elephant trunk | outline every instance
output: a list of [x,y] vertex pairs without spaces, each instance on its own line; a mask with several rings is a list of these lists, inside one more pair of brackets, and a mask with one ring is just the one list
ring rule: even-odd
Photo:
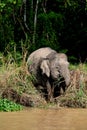
[[71,85],[70,84],[70,73],[67,73],[65,77],[64,77],[66,85],[67,86]]
[[67,64],[62,66],[61,64],[60,75],[64,78],[66,86],[69,86],[70,84],[70,74]]

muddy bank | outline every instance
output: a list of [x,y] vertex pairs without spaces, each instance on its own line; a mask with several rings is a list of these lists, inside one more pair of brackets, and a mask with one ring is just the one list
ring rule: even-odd
[[[60,107],[77,108],[87,108],[87,74],[82,71],[79,69],[71,71],[71,83],[69,87],[67,88],[66,92],[62,94],[59,96],[55,97],[53,102],[51,103],[50,107]],[[27,87],[26,92],[24,89],[21,94],[20,91],[19,92],[17,86],[16,89],[12,87],[7,87],[3,89],[1,96],[2,98],[6,98],[20,104],[24,106],[31,107],[47,107],[47,104],[49,107],[49,104],[45,99],[43,95],[43,93],[37,92],[37,91],[34,86],[32,86],[30,87],[34,89],[32,90],[34,91],[30,92],[30,88]],[[23,90],[23,85],[22,88]]]
[[2,94],[2,98],[5,98],[15,102],[16,103],[20,104],[27,107],[36,107],[46,104],[46,102],[44,98],[42,98],[38,93],[37,95],[29,94],[24,93],[20,94],[15,90],[11,88],[8,88],[4,90]]

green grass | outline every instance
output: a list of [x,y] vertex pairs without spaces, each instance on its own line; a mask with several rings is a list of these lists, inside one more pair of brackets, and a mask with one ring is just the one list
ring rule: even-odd
[[81,63],[77,64],[70,64],[69,68],[71,69],[69,70],[77,70],[78,69],[84,72],[87,72],[87,63]]
[[23,107],[22,106],[11,101],[7,99],[0,99],[0,111],[6,111],[4,112],[15,111],[19,111],[23,109]]

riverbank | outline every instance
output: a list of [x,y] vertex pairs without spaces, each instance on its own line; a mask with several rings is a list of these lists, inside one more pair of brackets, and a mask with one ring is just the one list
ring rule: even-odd
[[7,64],[9,65],[4,65],[0,67],[0,97],[2,98],[6,98],[20,104],[24,106],[30,107],[55,108],[61,107],[72,108],[87,108],[87,68],[86,70],[87,66],[84,64],[80,64],[77,66],[70,65],[71,77],[71,83],[69,87],[67,89],[65,93],[63,93],[59,96],[54,98],[54,100],[52,103],[48,103],[45,99],[42,92],[41,94],[33,85],[31,81],[31,77],[32,78],[27,70],[26,64],[22,64],[19,66],[16,64]]

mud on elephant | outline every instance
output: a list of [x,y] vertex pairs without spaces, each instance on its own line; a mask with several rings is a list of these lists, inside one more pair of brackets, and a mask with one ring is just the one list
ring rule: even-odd
[[52,101],[55,94],[53,93],[58,93],[62,87],[63,88],[64,92],[69,85],[70,83],[70,74],[69,70],[68,66],[69,68],[69,63],[67,57],[64,53],[58,53],[54,50],[48,47],[44,47],[46,48],[41,48],[31,53],[27,61],[28,69],[29,72],[35,76],[36,79],[37,80],[33,81],[34,85],[38,88],[40,86],[41,86],[45,89],[47,90],[47,97],[48,101]]

